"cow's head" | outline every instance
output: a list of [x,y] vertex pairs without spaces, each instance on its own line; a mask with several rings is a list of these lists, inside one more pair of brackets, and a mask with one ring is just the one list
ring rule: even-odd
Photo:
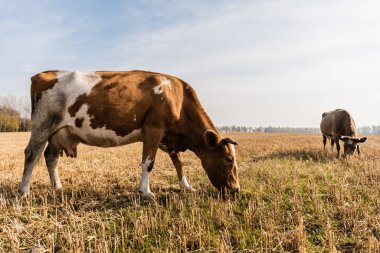
[[367,137],[359,138],[358,138],[347,136],[338,135],[338,138],[344,142],[344,152],[343,156],[345,157],[348,156],[353,155],[359,143],[364,143],[367,139]]
[[204,138],[206,145],[206,149],[202,153],[200,158],[203,166],[211,182],[214,186],[220,190],[228,189],[233,192],[238,192],[240,189],[240,187],[238,179],[236,158],[235,149],[236,142],[229,138],[220,138],[218,134],[213,131],[209,130],[204,133]]

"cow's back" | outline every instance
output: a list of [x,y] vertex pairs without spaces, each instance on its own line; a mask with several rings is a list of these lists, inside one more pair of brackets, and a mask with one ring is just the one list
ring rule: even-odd
[[34,113],[32,120],[41,122],[43,115],[53,115],[55,119],[60,120],[55,129],[69,127],[71,132],[77,135],[85,142],[92,145],[99,145],[110,146],[126,144],[132,139],[136,141],[135,135],[142,131],[143,124],[149,124],[155,127],[167,128],[179,119],[183,97],[183,85],[181,80],[171,76],[157,73],[140,71],[112,72],[103,71],[93,72],[46,71],[36,75],[32,79],[31,93],[33,113],[37,109],[40,113]]
[[322,133],[326,136],[332,138],[337,136],[338,135],[352,136],[356,136],[356,131],[355,133],[356,126],[354,121],[350,114],[345,110],[343,109],[336,109],[336,110],[328,112],[323,113],[321,122],[320,127]]

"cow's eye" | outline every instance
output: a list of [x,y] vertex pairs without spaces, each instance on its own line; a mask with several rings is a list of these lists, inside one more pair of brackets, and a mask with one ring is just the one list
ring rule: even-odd
[[227,156],[225,159],[227,160],[225,161],[232,162],[233,160],[231,156]]

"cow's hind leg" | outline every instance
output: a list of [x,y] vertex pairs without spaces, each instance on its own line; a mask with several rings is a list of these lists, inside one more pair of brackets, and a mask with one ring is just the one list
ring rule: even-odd
[[143,146],[142,165],[141,163],[142,171],[142,176],[139,189],[143,196],[144,197],[151,198],[155,195],[151,192],[149,184],[149,178],[151,170],[153,169],[155,157],[160,143],[164,135],[164,133],[162,129],[155,127],[144,127],[143,134]]
[[24,172],[23,171],[22,181],[19,190],[21,196],[25,196],[29,194],[30,190],[30,178],[37,161],[41,154],[42,153],[47,141],[47,138],[43,138],[42,136],[36,136],[36,135],[32,133],[31,137],[25,151]]
[[327,139],[325,135],[323,135],[323,143],[324,151],[326,151],[326,145]]
[[34,168],[38,159],[41,155],[44,149],[49,137],[53,131],[53,130],[58,124],[61,118],[60,118],[59,114],[48,114],[43,110],[37,110],[32,116],[32,127],[31,136],[28,144],[25,150],[25,155],[24,170],[21,184],[19,190],[21,196],[26,196],[30,191],[30,178],[32,174]]
[[331,139],[331,152],[333,155],[334,143],[334,139]]
[[62,188],[62,186],[58,172],[57,165],[58,164],[59,152],[51,143],[49,143],[45,150],[44,154],[46,165],[48,169],[49,174],[51,183],[54,188],[58,190]]
[[195,191],[195,189],[189,184],[185,175],[184,176],[183,167],[183,160],[182,153],[178,152],[178,153],[173,152],[169,154],[172,161],[174,165],[175,166],[179,181],[179,186],[184,189],[188,191]]

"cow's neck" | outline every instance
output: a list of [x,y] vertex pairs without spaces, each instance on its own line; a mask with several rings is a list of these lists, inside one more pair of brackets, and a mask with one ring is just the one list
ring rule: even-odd
[[212,130],[218,133],[214,125],[206,113],[201,105],[199,103],[191,105],[187,108],[188,116],[184,122],[183,120],[181,128],[183,132],[184,129],[185,140],[187,148],[195,153],[199,157],[201,157],[205,150],[209,149],[208,148],[204,138],[204,133],[208,130]]

